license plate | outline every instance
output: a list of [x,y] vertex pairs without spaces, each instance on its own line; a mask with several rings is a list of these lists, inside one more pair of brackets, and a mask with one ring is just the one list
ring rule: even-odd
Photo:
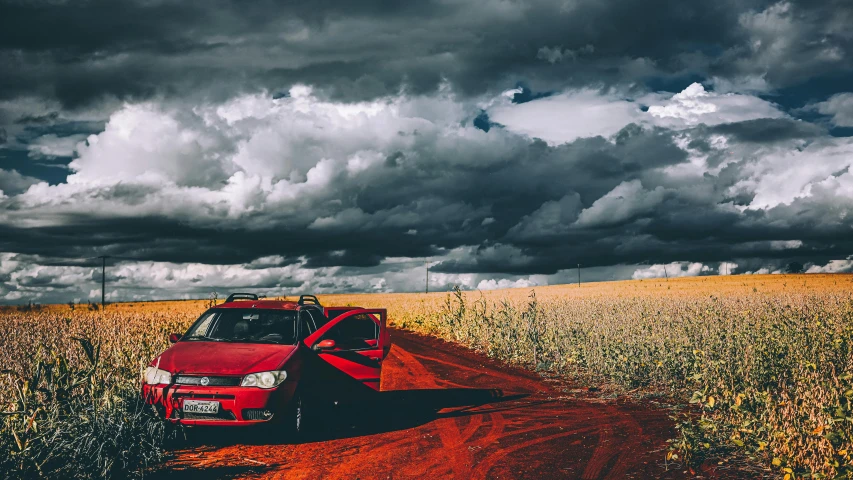
[[215,401],[187,400],[189,399],[183,401],[183,412],[188,413],[217,414],[219,410],[220,403]]

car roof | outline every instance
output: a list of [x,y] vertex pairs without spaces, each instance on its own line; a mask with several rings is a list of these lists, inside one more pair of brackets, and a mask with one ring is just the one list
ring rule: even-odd
[[217,305],[213,308],[249,308],[264,309],[287,310],[297,310],[301,307],[297,302],[293,301],[269,300],[238,300]]

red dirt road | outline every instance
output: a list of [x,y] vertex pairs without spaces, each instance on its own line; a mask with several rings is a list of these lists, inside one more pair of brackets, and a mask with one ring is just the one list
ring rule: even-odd
[[179,450],[163,475],[176,478],[329,478],[394,479],[447,478],[472,479],[567,478],[571,479],[688,478],[681,468],[664,468],[665,441],[673,435],[667,412],[616,400],[604,400],[566,393],[535,374],[507,366],[457,346],[409,332],[393,330],[394,345],[382,369],[382,390],[372,412],[358,409],[339,418],[360,418],[361,426],[339,425],[297,445],[265,441],[252,432],[228,430],[198,439],[203,445]]

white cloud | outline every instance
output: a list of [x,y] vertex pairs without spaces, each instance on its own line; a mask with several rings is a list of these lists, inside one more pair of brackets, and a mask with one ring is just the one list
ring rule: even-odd
[[86,135],[73,135],[61,137],[54,134],[47,134],[37,138],[28,144],[29,155],[36,158],[43,157],[53,158],[54,157],[70,157],[75,154],[79,143],[85,140]]
[[225,179],[235,171],[224,163],[224,159],[230,150],[219,130],[207,128],[194,117],[182,118],[179,112],[167,110],[154,104],[127,105],[113,114],[102,133],[88,136],[86,144],[78,145],[79,156],[70,163],[70,168],[76,172],[67,179],[70,184],[108,184],[124,181],[132,181],[145,176],[150,180],[192,186],[201,186]]
[[823,180],[811,183],[807,188],[807,194],[819,201],[829,204],[834,204],[839,207],[836,212],[840,220],[846,218],[853,207],[853,172],[850,167],[853,163],[845,168],[845,172],[839,175],[829,176]]
[[201,105],[191,109],[150,104],[126,105],[111,116],[104,132],[90,137],[70,166],[76,173],[69,178],[69,183],[131,181],[143,176],[184,186],[200,186],[214,188],[241,170],[247,177],[269,177],[273,184],[282,181],[292,184],[305,182],[309,172],[324,161],[331,162],[338,169],[345,164],[350,173],[358,173],[382,160],[395,151],[410,149],[417,139],[414,134],[431,136],[453,134],[467,113],[466,108],[448,93],[430,97],[388,97],[369,102],[353,103],[330,102],[316,98],[309,87],[294,86],[288,97],[275,100],[265,93],[239,96],[220,105]]
[[781,204],[788,204],[799,197],[810,197],[814,186],[836,186],[838,196],[853,198],[853,190],[845,187],[849,172],[841,177],[833,176],[853,166],[853,140],[845,137],[814,142],[797,149],[787,145],[780,147],[767,147],[755,153],[750,160],[742,168],[741,179],[733,186],[732,191],[745,191],[755,193],[749,208],[768,208]]
[[[306,268],[304,259],[288,264],[282,256],[267,256],[245,265],[216,265],[193,263],[149,262],[125,262],[107,266],[107,299],[112,301],[165,298],[205,298],[215,290],[222,298],[230,292],[248,289],[259,294],[292,296],[301,293],[380,292],[423,291],[425,287],[425,266],[423,258],[392,257],[384,259],[378,268],[350,269],[339,267]],[[100,302],[100,266],[47,266],[38,264],[38,259],[18,254],[0,253],[0,278],[6,275],[7,281],[0,280],[0,299],[11,303],[23,299],[40,303],[63,303],[75,298],[86,298]],[[449,291],[456,284],[467,290],[480,289],[531,287],[548,283],[545,276],[538,275],[509,279],[477,274],[456,274],[430,272],[430,291]],[[438,262],[433,259],[429,263],[433,266]],[[445,258],[459,254],[451,252]]]
[[282,266],[282,265],[286,264],[286,259],[279,255],[273,255],[271,256],[261,257],[250,262],[247,267],[251,269],[265,268]]
[[730,275],[734,274],[739,265],[733,262],[720,262],[717,270],[719,275]]
[[853,272],[853,257],[848,257],[847,259],[841,260],[831,260],[824,266],[814,265],[810,266],[806,271],[806,273],[849,273]]
[[640,180],[623,182],[581,212],[576,222],[576,226],[589,227],[598,227],[614,225],[652,212],[664,199],[665,191],[662,187],[657,187],[651,191],[645,190]]
[[761,275],[770,274],[771,273],[769,269],[765,267],[764,267],[752,272],[754,271],[747,271],[743,273],[746,275],[753,275],[753,274],[757,275]]
[[[458,101],[447,89],[429,96],[400,95],[359,103],[332,102],[316,98],[309,87],[294,86],[288,97],[275,100],[265,93],[240,96],[221,104],[205,104],[190,108],[149,103],[126,105],[111,115],[103,132],[89,136],[70,165],[73,172],[64,185],[41,184],[15,199],[25,209],[0,212],[0,219],[30,226],[62,224],[63,218],[80,214],[110,216],[166,216],[198,225],[208,225],[224,219],[235,219],[262,214],[308,224],[319,218],[333,219],[353,207],[342,203],[332,182],[362,184],[381,172],[388,157],[400,155],[399,163],[417,162],[427,169],[432,161],[474,162],[479,167],[502,161],[514,147],[525,141],[499,129],[488,134],[469,124],[476,105]],[[23,183],[15,172],[0,173],[0,183],[8,195],[18,193],[34,182]]]
[[710,268],[702,263],[696,262],[691,263],[685,262],[674,262],[667,264],[658,264],[643,268],[636,269],[632,275],[633,280],[642,279],[676,277],[686,277],[697,276],[705,272],[709,272]]
[[700,124],[713,125],[765,118],[780,118],[785,116],[776,106],[755,96],[730,93],[722,94],[707,91],[700,83],[693,83],[681,92],[674,95],[669,99],[649,107],[648,112],[653,118],[653,124],[669,128],[684,128]]
[[9,291],[9,292],[5,294],[2,298],[7,301],[12,302],[18,301],[19,300],[23,298],[23,293],[19,291]]
[[832,123],[839,127],[853,127],[853,93],[840,93],[832,96],[826,101],[811,105],[810,108],[815,109],[820,113],[824,115],[830,115]]
[[[774,105],[753,95],[709,92],[699,83],[693,83],[681,92],[673,95],[654,93],[631,99],[614,92],[604,92],[588,89],[574,90],[520,104],[504,102],[496,103],[488,108],[489,118],[513,132],[544,140],[550,145],[557,145],[574,141],[579,138],[597,136],[610,137],[629,124],[633,123],[649,127],[655,126],[676,129],[690,128],[699,124],[713,125],[765,118],[781,118],[786,116]],[[650,105],[647,112],[640,111],[640,104]]]
[[644,115],[637,104],[621,98],[614,94],[603,94],[594,90],[584,89],[539,99],[520,104],[504,104],[491,108],[488,112],[490,119],[504,126],[513,132],[541,139],[551,145],[556,145],[573,141],[579,138],[597,136],[609,137],[630,123],[643,121]]
[[491,290],[513,288],[528,288],[540,285],[535,281],[530,278],[524,278],[513,280],[503,278],[496,280],[494,279],[482,280],[477,284],[476,289],[479,290]]
[[770,248],[773,250],[784,250],[797,249],[802,247],[803,243],[801,240],[787,240],[783,241],[770,241]]
[[[478,276],[475,274],[452,274],[437,272],[430,272],[429,277],[430,291],[436,291],[436,287],[442,285],[455,286],[459,286],[464,289],[473,289],[478,280]],[[424,284],[422,279],[421,287],[422,289]]]

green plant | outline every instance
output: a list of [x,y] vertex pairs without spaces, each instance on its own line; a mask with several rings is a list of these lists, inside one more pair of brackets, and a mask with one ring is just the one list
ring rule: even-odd
[[[123,478],[140,476],[164,459],[162,444],[165,426],[142,401],[139,392],[139,378],[143,364],[166,346],[166,332],[179,327],[175,323],[186,323],[190,318],[168,321],[163,315],[94,314],[77,308],[73,317],[48,311],[10,312],[0,316],[0,341],[5,369],[0,376],[0,467],[5,478]],[[93,338],[93,331],[101,334]]]
[[772,465],[791,477],[831,478],[852,473],[853,428],[853,294],[843,291],[818,293],[802,291],[758,295],[750,288],[737,295],[630,295],[589,298],[551,298],[543,301],[531,292],[527,300],[489,302],[482,294],[477,301],[458,289],[447,295],[443,306],[423,327],[448,339],[460,342],[500,359],[536,369],[550,369],[589,384],[611,383],[625,390],[638,388],[667,393],[694,406],[692,411],[675,422],[680,436],[672,441],[668,457],[697,463],[708,456],[737,451]]
[[2,466],[7,478],[85,478],[126,477],[141,475],[144,469],[162,460],[163,422],[157,419],[140,400],[138,390],[122,379],[117,382],[102,368],[100,347],[83,338],[76,338],[87,361],[84,367],[74,367],[64,355],[54,352],[39,351],[29,371],[22,374],[7,370],[3,372],[11,378],[15,393],[10,409],[4,413],[0,439],[0,458],[4,458]]

